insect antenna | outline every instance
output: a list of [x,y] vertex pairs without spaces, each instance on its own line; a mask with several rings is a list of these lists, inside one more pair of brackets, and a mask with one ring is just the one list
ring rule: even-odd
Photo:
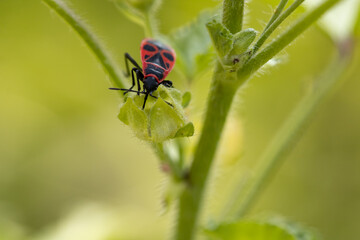
[[[146,95],[144,100],[143,109],[144,109],[146,101],[147,101],[148,95],[149,95],[154,98],[157,99],[158,99],[158,97],[148,93],[149,92],[141,92],[133,90],[126,89],[120,88],[108,88],[111,90],[117,90],[126,91],[126,93],[128,92],[132,92],[140,94],[144,94]],[[169,106],[173,107],[174,106],[170,103],[164,100]]]
[[140,94],[140,93],[145,94],[147,94],[145,92],[141,92],[129,89],[117,88],[108,88],[111,90],[118,90],[125,91],[124,95],[125,94],[128,92],[134,92]]

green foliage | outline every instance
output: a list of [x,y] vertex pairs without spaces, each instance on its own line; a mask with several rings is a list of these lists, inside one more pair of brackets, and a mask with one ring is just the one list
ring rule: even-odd
[[207,28],[210,34],[213,44],[215,48],[220,61],[224,68],[235,71],[241,67],[251,56],[252,52],[249,48],[251,44],[254,40],[256,36],[257,32],[253,29],[246,29],[234,34],[230,33],[230,32],[225,26],[214,19],[206,24]]
[[[181,106],[182,100],[180,91],[172,88],[167,88],[161,85],[156,92],[156,93],[159,98],[155,100],[149,96],[144,111],[142,108],[144,100],[144,95],[139,96],[135,94],[126,98],[125,103],[120,108],[120,112],[118,116],[120,120],[131,128],[137,137],[143,140],[155,142],[162,142],[172,138],[193,136],[194,130],[192,123],[188,123]],[[165,102],[171,103],[171,106]]]
[[185,108],[190,104],[191,98],[191,93],[189,92],[185,92],[182,97],[182,107]]
[[215,47],[217,53],[220,58],[220,60],[230,53],[232,49],[233,45],[233,36],[228,29],[215,19],[206,24],[208,30],[210,34],[213,44]]
[[175,136],[176,137],[184,137],[193,136],[194,134],[194,126],[192,122],[190,122],[183,127],[178,130]]
[[210,49],[211,42],[209,36],[205,27],[205,24],[213,13],[209,11],[201,12],[195,20],[176,30],[172,32],[168,38],[178,57],[177,59],[176,68],[180,70],[189,81],[193,80],[198,74],[204,71],[210,67],[209,61],[211,61],[212,53]]

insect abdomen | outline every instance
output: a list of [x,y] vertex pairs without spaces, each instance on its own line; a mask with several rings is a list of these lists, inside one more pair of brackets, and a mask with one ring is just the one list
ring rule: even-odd
[[148,75],[155,75],[159,84],[165,78],[167,74],[165,69],[155,64],[151,63],[146,63],[146,66],[144,66],[144,72],[145,78]]

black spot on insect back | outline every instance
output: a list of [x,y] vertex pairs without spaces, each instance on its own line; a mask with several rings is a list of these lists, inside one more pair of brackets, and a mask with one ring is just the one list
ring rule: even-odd
[[163,53],[164,57],[165,57],[170,61],[172,61],[170,62],[174,61],[174,57],[170,54],[166,52]]
[[153,52],[157,50],[152,46],[147,44],[143,46],[143,49],[147,51]]

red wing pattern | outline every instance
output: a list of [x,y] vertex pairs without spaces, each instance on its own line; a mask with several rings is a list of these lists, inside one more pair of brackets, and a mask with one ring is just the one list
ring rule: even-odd
[[144,39],[141,44],[141,58],[144,72],[144,76],[154,76],[159,83],[164,80],[169,73],[172,69],[175,63],[176,56],[174,50],[160,42],[156,40],[150,39]]

